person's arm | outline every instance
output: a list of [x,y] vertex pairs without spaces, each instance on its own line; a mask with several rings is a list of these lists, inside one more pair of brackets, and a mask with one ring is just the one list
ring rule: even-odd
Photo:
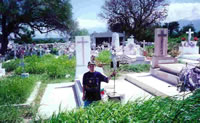
[[103,75],[100,73],[101,77],[101,81],[107,82],[108,83],[111,78],[115,75],[116,75],[116,74],[115,70],[111,75],[107,77]]

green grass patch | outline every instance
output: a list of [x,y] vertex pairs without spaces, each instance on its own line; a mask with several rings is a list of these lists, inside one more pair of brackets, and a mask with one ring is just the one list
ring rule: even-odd
[[119,71],[133,72],[139,73],[140,72],[148,72],[150,69],[150,65],[148,64],[143,64],[131,65],[127,64],[125,65],[121,65],[119,69]]
[[81,108],[77,110],[66,112],[61,112],[57,115],[53,115],[50,119],[43,121],[41,118],[40,122],[121,122],[125,123],[130,122],[200,122],[200,100],[199,102],[200,96],[200,90],[197,90],[193,95],[184,100],[177,100],[176,98],[172,98],[168,97],[166,98],[156,97],[145,101],[141,99],[139,99],[133,102],[129,102],[126,104],[122,105],[121,103],[113,102],[98,102],[93,104],[87,108],[83,109],[84,108]]
[[23,70],[23,67],[19,65],[22,61],[19,59],[9,61],[11,62],[3,63],[3,67],[9,72],[14,71],[15,74],[20,75],[22,74],[20,73],[26,72],[30,74],[40,74],[48,75],[46,76],[50,79],[56,79],[65,78],[65,75],[68,74],[71,76],[68,78],[74,78],[75,74],[75,57],[74,57],[71,59],[70,59],[66,56],[61,56],[57,58],[53,55],[46,55],[42,57],[41,57],[34,55],[33,56],[29,56],[24,59],[24,62],[25,66]]
[[14,76],[6,78],[4,78],[1,80],[0,81],[0,105],[15,104],[24,103],[31,93],[35,85],[38,80],[38,78],[32,75],[30,77],[26,78],[22,78],[19,76]]

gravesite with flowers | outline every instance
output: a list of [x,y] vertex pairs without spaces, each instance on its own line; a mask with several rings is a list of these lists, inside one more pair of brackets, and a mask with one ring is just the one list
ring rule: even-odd
[[177,0],[92,0],[85,1],[70,0],[0,0],[0,122],[5,123],[25,122],[58,123],[70,122],[74,123],[89,122],[121,122],[125,123],[134,122],[200,122],[200,22],[200,2],[196,0],[191,1]]

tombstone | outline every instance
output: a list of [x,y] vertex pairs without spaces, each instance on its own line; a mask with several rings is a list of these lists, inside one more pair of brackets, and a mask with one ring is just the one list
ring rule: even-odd
[[182,41],[181,43],[181,47],[180,45],[179,50],[181,54],[181,55],[188,54],[199,54],[199,47],[197,45],[197,41],[191,41],[192,34],[195,33],[191,31],[191,30],[190,28],[188,32],[185,33],[188,34],[188,40],[186,41]]
[[160,67],[157,65],[162,64],[173,63],[177,62],[177,59],[170,57],[167,56],[168,44],[168,29],[162,28],[159,28],[155,29],[155,36],[154,40],[155,44],[154,46],[155,46],[153,59],[152,60],[152,66],[153,68]]
[[5,76],[6,73],[4,68],[2,68],[2,62],[0,62],[0,77]]
[[128,41],[127,39],[128,43],[128,45],[131,44],[135,44],[134,40],[134,36],[132,34],[129,39],[128,37]]
[[77,36],[75,37],[76,45],[76,60],[77,58],[76,63],[76,65],[79,66],[87,66],[87,64],[90,60],[90,55],[91,57],[90,53],[91,53],[90,41],[90,37],[88,36]]
[[115,49],[119,48],[120,43],[119,40],[119,34],[117,33],[113,33],[112,36],[112,49],[114,46]]

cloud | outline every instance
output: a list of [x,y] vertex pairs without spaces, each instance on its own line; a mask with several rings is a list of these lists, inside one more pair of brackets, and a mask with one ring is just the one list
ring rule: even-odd
[[79,23],[79,27],[82,28],[90,29],[93,28],[107,28],[106,22],[105,21],[101,21],[96,19],[81,19],[79,18],[77,19]]
[[172,3],[169,5],[168,12],[168,18],[167,16],[166,22],[176,21],[185,19],[186,20],[195,20],[200,19],[200,3]]

